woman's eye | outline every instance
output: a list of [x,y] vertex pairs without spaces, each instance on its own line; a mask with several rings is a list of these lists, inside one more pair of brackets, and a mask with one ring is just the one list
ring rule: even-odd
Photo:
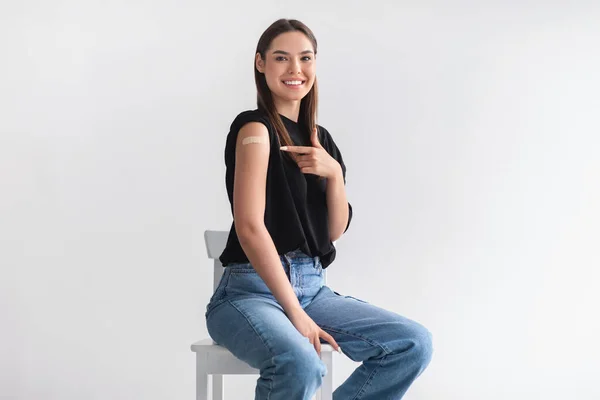
[[[277,61],[282,61],[287,59],[288,58],[281,56],[279,56],[277,57],[276,58]],[[311,59],[311,57],[310,56],[306,56],[302,58],[306,60],[306,61],[310,61]]]

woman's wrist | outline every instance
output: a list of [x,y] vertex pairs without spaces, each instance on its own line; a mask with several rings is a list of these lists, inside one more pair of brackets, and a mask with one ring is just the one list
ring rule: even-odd
[[287,306],[289,307],[284,307],[284,311],[287,316],[291,318],[295,316],[304,312],[304,310],[301,306],[299,302],[298,304],[294,304]]
[[342,169],[340,164],[336,160],[336,167],[331,175],[326,178],[329,180],[343,180],[343,174]]

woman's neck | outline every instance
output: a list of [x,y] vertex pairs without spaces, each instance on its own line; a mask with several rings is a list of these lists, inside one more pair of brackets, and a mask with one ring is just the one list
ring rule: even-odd
[[300,100],[296,101],[290,102],[283,103],[285,104],[280,103],[276,103],[275,105],[278,113],[288,118],[293,121],[297,122],[299,117],[300,104]]

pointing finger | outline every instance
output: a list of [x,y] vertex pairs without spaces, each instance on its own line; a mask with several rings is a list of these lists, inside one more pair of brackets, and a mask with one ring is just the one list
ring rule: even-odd
[[281,148],[280,146],[280,150],[297,153],[306,154],[310,153],[312,151],[313,147],[305,146],[282,146]]
[[313,146],[317,147],[321,147],[317,131],[317,128],[314,128],[312,132],[311,139]]

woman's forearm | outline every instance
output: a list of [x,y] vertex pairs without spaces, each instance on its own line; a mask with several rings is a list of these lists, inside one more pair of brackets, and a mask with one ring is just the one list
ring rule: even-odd
[[328,214],[328,221],[330,236],[330,240],[334,241],[341,237],[347,225],[349,216],[349,209],[344,182],[341,166],[334,175],[327,178],[327,186],[326,191]]
[[288,315],[303,309],[301,306],[282,266],[281,261],[273,241],[269,233],[264,224],[238,230],[236,226],[236,232],[241,246],[249,261]]

